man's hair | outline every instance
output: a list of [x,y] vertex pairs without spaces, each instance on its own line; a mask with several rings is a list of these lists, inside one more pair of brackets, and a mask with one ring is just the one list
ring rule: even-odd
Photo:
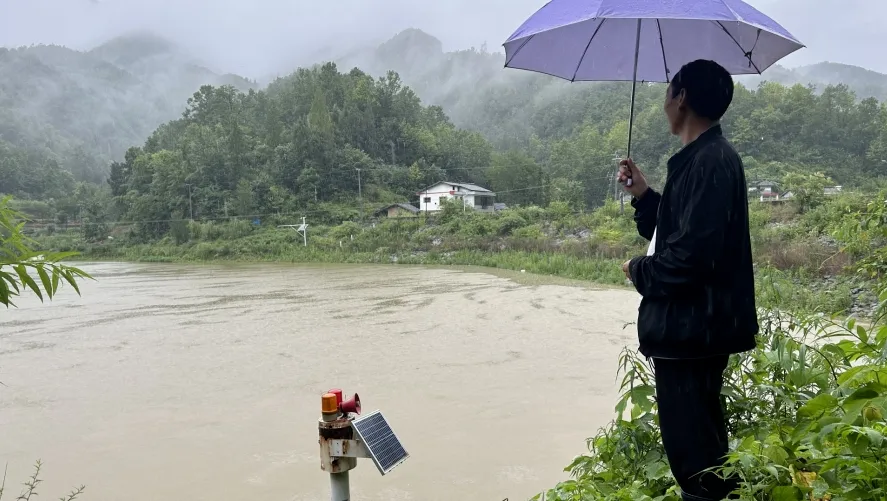
[[734,93],[734,83],[728,71],[716,62],[708,60],[696,60],[683,66],[673,78],[671,82],[671,92],[673,98],[678,96],[681,90],[686,90],[686,102],[689,108],[698,116],[714,121],[720,120],[727,110],[732,101]]

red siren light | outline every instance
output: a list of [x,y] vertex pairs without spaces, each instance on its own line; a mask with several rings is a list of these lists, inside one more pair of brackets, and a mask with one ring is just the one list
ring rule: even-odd
[[336,397],[337,405],[341,405],[343,400],[343,392],[341,389],[335,388],[327,391],[327,393],[334,394]]
[[344,414],[352,413],[360,415],[361,410],[361,406],[359,396],[355,393],[351,398],[340,403],[339,408]]

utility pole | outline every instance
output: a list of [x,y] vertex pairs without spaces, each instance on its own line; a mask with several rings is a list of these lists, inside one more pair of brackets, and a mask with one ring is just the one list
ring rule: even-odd
[[192,186],[189,182],[187,185],[188,189],[189,203],[189,209],[190,219],[193,223],[194,217],[193,219],[193,214],[192,193],[192,189],[191,191]]
[[362,222],[363,220],[363,212],[364,214],[362,195],[361,172],[361,168],[356,168],[358,176],[359,197],[360,209],[360,216]]

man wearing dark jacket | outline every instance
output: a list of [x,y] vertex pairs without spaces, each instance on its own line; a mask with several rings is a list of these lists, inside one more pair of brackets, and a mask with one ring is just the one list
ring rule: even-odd
[[661,434],[669,464],[686,500],[721,500],[737,487],[734,479],[724,480],[707,469],[720,467],[728,450],[728,439],[720,395],[729,355],[754,349],[758,330],[748,215],[747,188],[741,159],[723,135],[719,122],[733,100],[734,84],[728,72],[715,62],[700,60],[685,65],[673,78],[666,92],[664,109],[673,134],[679,136],[684,147],[668,161],[666,183],[661,194],[649,188],[643,175],[630,158],[622,161],[618,178],[632,196],[638,234],[653,242],[649,255],[635,258],[623,264],[623,270],[642,297],[637,324],[641,353],[653,361]]

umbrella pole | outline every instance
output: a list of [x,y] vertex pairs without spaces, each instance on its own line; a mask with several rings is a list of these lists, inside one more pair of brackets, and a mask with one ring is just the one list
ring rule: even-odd
[[[639,52],[639,46],[642,23],[642,19],[637,19],[636,41],[634,59],[633,74],[630,104],[630,116],[628,134],[628,141],[626,158],[631,158],[632,135],[635,105],[638,66]],[[620,196],[620,201],[621,213],[624,213],[624,196]],[[629,177],[626,181],[626,186],[632,186],[632,179]]]
[[[632,82],[630,106],[630,117],[628,135],[627,158],[631,157],[632,134],[635,104],[639,54],[639,46],[641,31],[642,19],[638,19],[637,22],[636,41],[634,57],[633,77]],[[631,184],[629,180],[629,186]]]

